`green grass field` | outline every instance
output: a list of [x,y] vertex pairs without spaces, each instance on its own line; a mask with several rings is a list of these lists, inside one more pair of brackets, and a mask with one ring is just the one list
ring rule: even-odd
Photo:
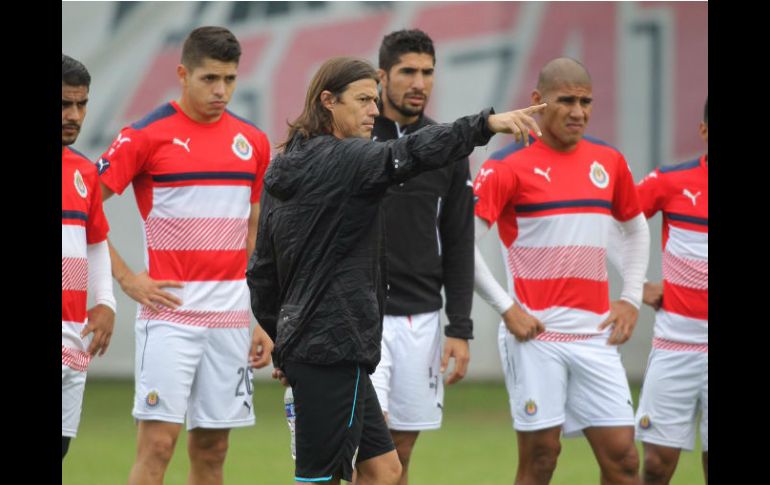
[[[422,434],[415,449],[410,470],[410,485],[497,485],[513,483],[517,461],[515,433],[512,429],[505,388],[502,383],[463,383],[447,388],[443,429]],[[86,387],[83,413],[78,434],[62,466],[62,485],[115,485],[125,483],[134,457],[135,449],[135,428],[131,412],[133,385],[131,381],[109,381],[89,380]],[[289,435],[283,411],[283,388],[275,382],[256,382],[254,388],[254,401],[258,424],[246,429],[236,429],[231,433],[230,448],[225,467],[225,484],[230,485],[281,485],[293,483],[293,464],[289,451]],[[555,485],[598,484],[598,468],[586,439],[564,439],[558,465],[551,483]],[[672,485],[703,484],[700,456],[700,441],[698,437],[695,452],[683,452]],[[186,435],[183,431],[177,446],[177,450],[166,475],[167,485],[185,484],[188,467]],[[638,388],[634,388],[634,398],[637,403]]]

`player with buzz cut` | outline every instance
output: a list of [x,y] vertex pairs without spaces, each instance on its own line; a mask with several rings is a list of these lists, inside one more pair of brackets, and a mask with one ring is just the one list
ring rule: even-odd
[[[548,103],[539,120],[544,135],[529,145],[514,143],[495,153],[482,167],[476,179],[476,241],[480,240],[496,222],[508,273],[509,294],[503,290],[491,274],[478,251],[476,259],[476,290],[502,315],[498,341],[518,444],[519,457],[516,483],[541,484],[550,482],[561,449],[560,436],[586,436],[601,470],[601,483],[638,484],[638,455],[634,442],[634,413],[629,385],[618,347],[631,337],[638,315],[649,250],[649,231],[638,201],[633,179],[623,154],[600,140],[584,135],[593,109],[592,81],[586,67],[576,60],[562,56],[543,65],[531,97],[533,103]],[[619,300],[610,301],[606,263],[607,247],[615,220],[625,229],[621,246],[626,264],[622,272],[624,286]]]

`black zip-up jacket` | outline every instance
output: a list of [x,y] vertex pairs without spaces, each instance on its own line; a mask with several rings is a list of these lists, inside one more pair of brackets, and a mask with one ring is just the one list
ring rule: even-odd
[[[388,270],[388,288],[385,315],[409,315],[440,310],[442,306],[441,288],[443,284],[446,294],[446,313],[450,323],[445,328],[445,336],[467,339],[473,338],[473,323],[470,317],[474,282],[474,255],[473,194],[468,158],[463,158],[459,162],[421,174],[403,183],[390,186],[382,203],[385,221],[385,241]],[[416,122],[402,127],[384,116],[377,116],[372,134],[375,141],[391,140],[437,123],[426,116],[420,116]]]
[[371,374],[379,362],[386,280],[380,204],[388,187],[405,181],[423,171],[439,168],[470,154],[474,147],[486,144],[493,134],[487,127],[487,118],[493,111],[489,109],[477,115],[463,117],[451,124],[429,126],[413,134],[383,143],[361,138],[338,139],[331,135],[316,136],[306,141],[297,136],[283,153],[274,158],[265,174],[256,248],[250,260],[247,275],[253,311],[258,321],[275,342],[273,361],[278,368],[286,361],[323,365],[349,363],[363,365]]

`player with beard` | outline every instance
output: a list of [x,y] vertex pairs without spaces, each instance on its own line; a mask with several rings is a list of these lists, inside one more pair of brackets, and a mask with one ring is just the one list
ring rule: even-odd
[[[456,361],[446,380],[447,384],[457,383],[465,376],[469,360],[468,339],[472,338],[471,310],[473,289],[474,249],[473,220],[473,195],[468,158],[458,155],[459,161],[438,170],[429,171],[388,189],[382,205],[385,224],[389,289],[383,325],[382,357],[372,379],[402,465],[401,485],[408,483],[408,468],[411,455],[420,431],[437,429],[441,426],[444,388],[441,375],[446,371],[450,357]],[[431,38],[419,29],[392,32],[383,38],[379,54],[379,73],[381,81],[381,114],[375,120],[373,139],[378,142],[395,139],[437,122],[423,115],[434,83],[435,50]],[[447,297],[446,312],[449,322],[444,331],[446,337],[442,353],[440,315],[443,287]]]

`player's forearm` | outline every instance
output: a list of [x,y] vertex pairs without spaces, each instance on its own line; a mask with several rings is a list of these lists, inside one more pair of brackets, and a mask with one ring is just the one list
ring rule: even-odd
[[513,305],[514,301],[495,279],[485,262],[478,247],[476,247],[475,254],[475,272],[474,285],[476,293],[480,296],[501,315]]
[[115,312],[116,308],[116,301],[114,295],[111,274],[110,249],[106,240],[99,243],[87,245],[88,273],[88,290],[97,305],[105,305]]
[[[444,289],[446,296],[445,310],[449,321],[445,334],[449,336],[467,339],[472,338],[472,321],[470,317],[472,305],[474,286],[474,253],[473,228],[472,224],[468,224],[467,230],[452,237],[446,237],[442,230],[442,245],[445,249],[442,267]],[[473,216],[469,214],[470,223]]]
[[246,273],[246,280],[250,295],[250,301],[252,312],[260,325],[274,342],[277,337],[277,318],[280,307],[279,294],[280,290],[277,278],[277,269],[267,229],[263,227],[262,237],[256,244],[255,249],[250,257]]
[[473,339],[473,322],[470,318],[474,287],[474,260],[473,245],[468,255],[461,255],[466,261],[461,265],[451,268],[444,267],[444,289],[446,296],[445,310],[449,322],[445,330],[445,335],[458,338]]
[[[470,316],[471,312],[474,287],[474,278],[473,259],[470,259],[469,266],[463,275],[458,274],[448,278],[446,274],[444,276],[444,289],[446,297],[445,311],[449,322],[445,329],[445,335],[458,338],[469,339],[473,339],[473,322]],[[469,258],[474,258],[472,252]]]
[[474,246],[475,263],[474,280],[474,286],[476,293],[480,296],[501,315],[506,311],[514,304],[514,300],[508,294],[499,284],[490,271],[478,247],[478,243],[490,229],[485,220],[475,216],[475,236],[476,242]]
[[109,255],[111,262],[112,275],[119,284],[123,287],[127,278],[134,275],[133,271],[130,268],[125,261],[120,255],[110,241],[108,239]]
[[622,257],[622,274],[624,282],[623,289],[620,298],[639,308],[642,301],[644,282],[648,264],[650,237],[647,223],[643,213],[625,222],[621,223],[624,235]]
[[617,271],[622,274],[623,270],[623,249],[625,236],[621,224],[613,219],[610,226],[607,247],[607,258]]
[[365,191],[375,189],[384,191],[388,186],[404,182],[426,171],[438,169],[453,163],[458,163],[473,152],[476,146],[486,145],[494,134],[487,126],[487,119],[493,111],[491,107],[478,114],[458,118],[454,123],[430,125],[400,138],[381,143],[367,144],[364,151],[350,143],[351,151],[347,153],[342,152],[343,158],[354,157],[359,160],[368,160],[372,162],[363,165],[363,186]]

